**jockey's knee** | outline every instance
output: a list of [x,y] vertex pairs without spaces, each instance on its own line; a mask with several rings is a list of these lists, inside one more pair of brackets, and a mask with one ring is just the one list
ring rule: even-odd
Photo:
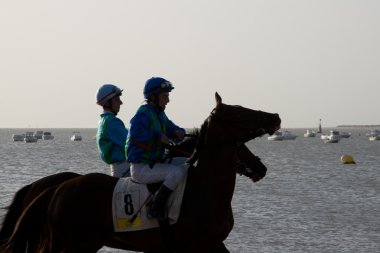
[[167,179],[164,183],[169,189],[174,190],[181,182],[186,175],[187,170],[186,166],[177,166],[171,173]]

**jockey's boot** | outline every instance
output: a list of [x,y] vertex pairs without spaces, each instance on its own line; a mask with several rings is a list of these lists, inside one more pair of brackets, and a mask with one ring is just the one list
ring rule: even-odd
[[172,192],[172,190],[167,187],[163,184],[162,184],[149,207],[148,210],[147,214],[149,218],[156,218],[160,220],[164,220],[166,217],[166,207],[167,201]]

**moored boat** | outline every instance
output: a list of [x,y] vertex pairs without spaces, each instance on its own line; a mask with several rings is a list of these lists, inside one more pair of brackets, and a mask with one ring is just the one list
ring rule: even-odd
[[24,141],[24,134],[12,134],[12,137],[13,141],[17,142],[18,141]]
[[71,137],[71,141],[81,141],[82,139],[82,138],[79,132],[73,132],[73,135]]
[[43,131],[39,131],[41,130],[37,131],[34,133],[34,137],[37,139],[42,139],[43,133]]
[[315,131],[313,130],[307,129],[305,133],[304,132],[304,137],[315,137],[316,135]]
[[38,139],[34,136],[34,132],[26,132],[24,138],[24,142],[27,143],[32,143],[37,142]]
[[324,140],[326,144],[327,143],[338,143],[340,141],[341,137],[339,131],[333,130],[331,130],[330,133],[330,135],[325,136]]
[[285,131],[287,130],[283,131],[276,131],[273,135],[268,137],[268,140],[280,141],[283,140],[295,140],[298,136],[293,134],[289,131]]
[[273,134],[274,135],[268,136],[268,140],[275,141],[282,141],[283,139],[283,137],[281,132],[278,131]]
[[52,132],[43,132],[42,139],[45,140],[53,140],[54,138],[54,136],[50,133]]
[[341,132],[340,130],[339,134],[341,138],[349,138],[351,135],[351,133],[347,132]]

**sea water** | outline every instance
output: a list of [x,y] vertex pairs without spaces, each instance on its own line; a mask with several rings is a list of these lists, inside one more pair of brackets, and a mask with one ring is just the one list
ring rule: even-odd
[[[297,140],[279,141],[268,141],[265,135],[246,144],[266,164],[268,171],[265,178],[255,184],[244,176],[238,176],[232,205],[235,219],[235,225],[225,242],[228,249],[235,253],[268,253],[279,252],[283,253],[328,252],[376,253],[380,251],[380,141],[369,141],[365,134],[371,129],[361,128],[338,129],[351,132],[352,136],[337,143],[324,143],[319,136],[312,138],[303,137],[304,129],[287,129],[298,136]],[[38,129],[0,129],[0,207],[7,206],[18,189],[42,177],[59,172],[69,171],[81,173],[100,172],[108,174],[110,169],[100,160],[94,137],[97,129],[42,129],[51,132],[55,136],[54,140],[40,140],[36,143],[13,142],[11,135]],[[341,164],[340,157],[344,154],[352,155],[357,164]],[[80,131],[83,140],[75,142],[69,140],[73,131]],[[125,251],[103,247],[99,252],[106,253]],[[0,208],[0,217],[2,218],[5,211]]]

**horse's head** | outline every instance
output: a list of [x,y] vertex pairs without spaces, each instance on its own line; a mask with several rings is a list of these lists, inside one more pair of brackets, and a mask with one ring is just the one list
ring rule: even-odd
[[216,106],[208,119],[208,128],[214,131],[208,131],[207,138],[210,142],[211,140],[215,143],[230,142],[244,143],[259,136],[266,134],[272,135],[276,130],[280,129],[281,119],[277,113],[270,113],[251,109],[240,106],[223,104],[221,98],[217,92],[215,95],[216,102]]

